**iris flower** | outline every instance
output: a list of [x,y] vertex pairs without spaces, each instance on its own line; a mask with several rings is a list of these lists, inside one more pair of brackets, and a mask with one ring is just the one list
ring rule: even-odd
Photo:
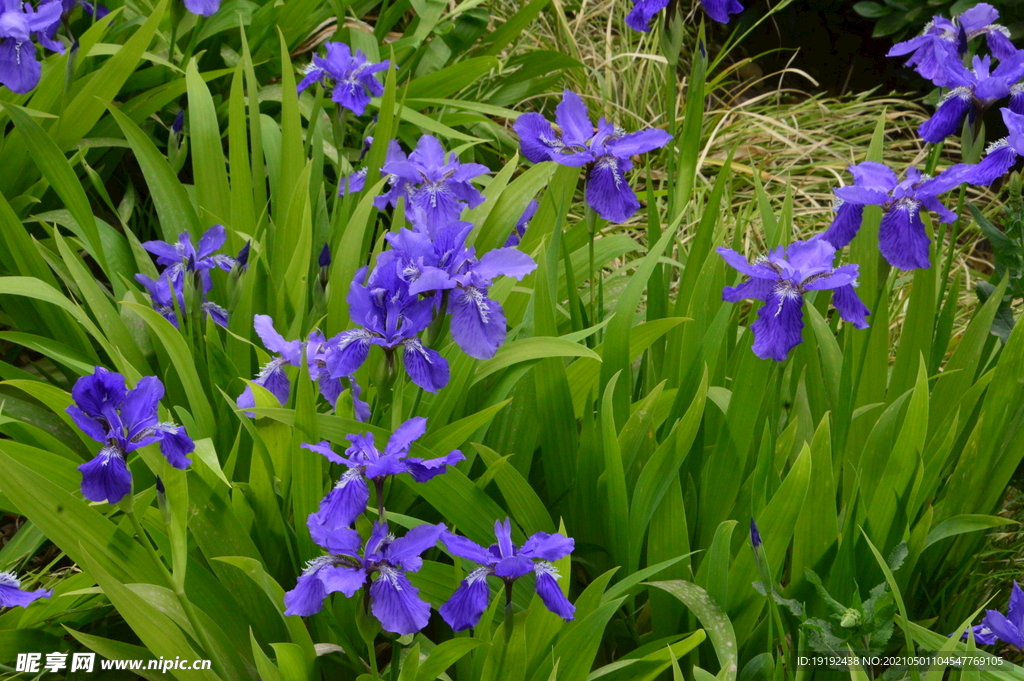
[[21,582],[13,571],[0,572],[0,607],[27,607],[37,599],[53,597],[53,589],[38,589],[34,591],[21,590]]
[[967,42],[981,35],[986,35],[989,48],[998,60],[1006,60],[1013,56],[1016,50],[1010,41],[1008,29],[995,23],[1000,14],[993,6],[986,3],[979,3],[951,20],[938,16],[933,17],[920,35],[894,45],[886,55],[891,57],[911,55],[905,65],[914,67],[920,75],[939,86],[947,86],[946,64],[960,59],[967,51]]
[[[342,391],[341,376],[331,376],[327,369],[327,356],[332,345],[337,342],[337,337],[328,341],[320,330],[311,331],[307,341],[296,340],[288,341],[274,328],[273,319],[267,315],[254,315],[254,328],[267,350],[277,354],[262,367],[253,382],[265,388],[273,394],[282,406],[288,402],[291,390],[290,381],[285,370],[285,366],[301,367],[303,347],[305,346],[307,366],[311,380],[316,381],[321,395],[334,407]],[[369,419],[369,406],[360,400],[358,387],[349,375],[344,375],[350,380],[357,418],[364,421]],[[249,409],[255,406],[255,399],[251,387],[247,386],[235,402],[240,409]]]
[[[627,25],[634,30],[646,32],[650,30],[650,23],[654,16],[668,5],[668,0],[634,0],[634,6],[626,18]],[[701,5],[710,18],[719,23],[728,24],[731,15],[740,13],[745,9],[737,0],[701,0]]]
[[[153,308],[172,324],[175,328],[179,328],[179,322],[173,299],[176,295],[178,310],[185,310],[184,283],[183,278],[178,278],[174,284],[166,269],[164,274],[155,280],[141,273],[135,275],[135,279],[145,287],[150,295]],[[216,324],[227,329],[228,321],[228,312],[220,305],[205,298],[209,288],[204,284],[203,300],[201,304],[201,311],[212,319]]]
[[937,196],[960,184],[960,171],[954,167],[934,178],[923,175],[912,166],[907,170],[906,179],[900,182],[894,172],[882,163],[865,162],[849,168],[855,179],[854,184],[835,189],[834,193],[840,200],[835,219],[822,238],[839,250],[853,240],[861,225],[864,205],[880,205],[884,213],[879,232],[879,249],[890,265],[903,270],[929,267],[929,239],[920,216],[922,207],[938,214],[940,221],[949,223],[956,219],[956,214],[943,206]]
[[966,116],[972,120],[995,102],[1009,95],[1012,87],[1024,76],[1024,50],[992,69],[990,57],[973,57],[971,69],[967,69],[957,57],[944,63],[946,77],[942,82],[942,86],[951,88],[942,99],[934,114],[920,126],[918,132],[925,141],[936,143],[943,141],[946,137],[959,131]]
[[387,237],[394,248],[382,255],[399,259],[402,276],[408,281],[410,295],[440,291],[447,292],[447,310],[451,315],[451,332],[454,340],[466,354],[478,359],[490,359],[504,342],[506,334],[506,320],[501,305],[487,296],[494,278],[500,275],[511,276],[519,280],[537,268],[531,257],[514,248],[495,248],[477,260],[474,247],[466,247],[465,240],[473,225],[465,222],[455,222],[434,231],[433,238],[424,233],[404,229]]
[[332,100],[339,105],[351,111],[357,116],[362,116],[372,96],[381,96],[385,90],[374,74],[389,68],[390,62],[386,60],[375,64],[368,61],[367,56],[358,48],[353,56],[349,45],[339,42],[331,42],[326,44],[327,52],[326,57],[315,56],[306,71],[306,75],[297,86],[297,91],[301,92],[316,82],[322,82],[327,86],[333,85]]
[[421,554],[433,547],[446,529],[443,524],[416,526],[399,539],[390,534],[387,523],[376,522],[360,556],[361,539],[356,531],[348,528],[330,531],[311,523],[312,539],[331,553],[311,560],[299,578],[295,588],[285,594],[286,615],[312,616],[323,608],[323,601],[330,593],[341,592],[348,598],[365,588],[364,597],[369,599],[371,610],[384,630],[402,635],[413,634],[425,627],[429,619],[430,605],[419,596],[419,590],[408,580],[407,573],[416,572],[422,567]]
[[418,335],[430,324],[433,315],[434,301],[429,298],[422,299],[410,292],[408,282],[401,277],[398,260],[383,257],[390,252],[384,252],[367,280],[365,267],[357,272],[348,294],[350,318],[361,327],[342,332],[337,338],[337,342],[328,350],[326,358],[327,368],[332,377],[351,376],[366,360],[373,345],[381,346],[388,362],[393,362],[394,353],[401,347],[405,371],[414,383],[429,392],[437,392],[449,382],[449,364],[438,352],[422,344]]
[[511,542],[511,522],[507,517],[504,523],[496,520],[494,528],[497,542],[485,548],[466,538],[446,532],[441,540],[452,554],[479,564],[461,583],[452,596],[439,610],[439,614],[457,632],[477,625],[490,600],[490,590],[486,577],[493,576],[502,580],[506,589],[507,599],[511,597],[512,584],[518,579],[532,572],[535,576],[535,589],[544,604],[551,612],[566,620],[574,619],[575,606],[570,603],[556,583],[560,576],[552,562],[562,558],[574,550],[574,540],[559,534],[535,533],[519,548]]
[[176,286],[186,272],[198,272],[203,282],[204,290],[208,291],[211,285],[209,270],[216,268],[229,272],[235,264],[235,258],[216,252],[225,244],[226,232],[223,225],[214,225],[201,236],[197,247],[193,244],[191,236],[188,232],[180,233],[176,243],[170,243],[157,240],[147,241],[142,244],[146,250],[157,256],[157,264],[166,267],[164,274],[170,275]]
[[[975,639],[978,643],[993,645],[999,640],[1009,643],[1019,648],[1024,648],[1024,592],[1014,580],[1006,616],[996,610],[988,610],[980,625],[973,627]],[[966,630],[962,637],[967,638]]]
[[389,147],[387,157],[381,171],[389,180],[390,191],[375,198],[374,203],[381,211],[389,205],[396,206],[399,197],[405,196],[409,216],[413,223],[422,229],[431,230],[458,220],[465,207],[473,208],[484,202],[484,196],[470,183],[471,179],[490,172],[486,166],[474,163],[462,163],[453,151],[446,158],[445,151],[437,139],[429,135],[422,135],[415,149],[407,158],[393,139]]
[[368,481],[373,482],[380,500],[383,490],[383,485],[387,477],[408,472],[417,482],[425,482],[447,471],[447,467],[465,459],[460,450],[453,450],[448,455],[428,460],[408,457],[411,444],[425,433],[427,418],[414,417],[396,429],[381,452],[376,448],[373,433],[351,434],[346,437],[351,444],[343,456],[336,454],[326,440],[316,444],[303,443],[302,447],[322,455],[332,462],[348,467],[335,486],[322,501],[318,511],[310,516],[309,525],[317,524],[329,531],[351,526],[366,507],[369,497]]
[[523,154],[534,163],[550,160],[562,165],[588,168],[586,201],[601,217],[612,222],[623,222],[631,217],[641,206],[625,175],[633,167],[631,156],[662,147],[673,138],[666,131],[654,128],[628,133],[602,117],[599,121],[596,132],[585,104],[578,94],[565,89],[561,103],[556,108],[556,119],[560,132],[556,132],[551,123],[538,113],[525,113],[516,120],[514,127],[520,138]]
[[733,302],[749,298],[763,301],[757,320],[750,325],[754,335],[753,352],[762,359],[784,360],[791,349],[802,341],[804,295],[810,291],[833,290],[832,302],[842,318],[858,328],[867,328],[866,317],[869,313],[855,292],[858,265],[850,264],[833,269],[835,248],[820,236],[807,241],[797,241],[787,247],[780,246],[752,263],[732,249],[720,247],[716,250],[730,266],[751,278],[736,287],[725,287],[722,300]]
[[144,446],[159,442],[161,451],[172,467],[185,470],[191,462],[186,456],[194,450],[194,444],[183,427],[173,423],[158,421],[158,404],[164,393],[164,387],[158,378],[151,376],[141,378],[133,389],[127,391],[124,376],[96,366],[93,374],[79,378],[72,389],[73,404],[65,409],[84,434],[104,445],[92,460],[78,467],[83,474],[82,491],[86,498],[93,502],[105,501],[114,505],[131,491],[131,475],[126,462],[127,455]]
[[49,50],[64,54],[64,45],[51,37],[60,21],[63,10],[60,0],[51,0],[41,3],[36,9],[29,3],[18,0],[3,0],[0,4],[0,83],[15,93],[24,94],[35,88],[41,76],[41,65],[37,58],[34,40]]
[[1001,113],[1008,130],[1008,136],[992,142],[988,147],[986,156],[977,164],[963,166],[960,177],[962,181],[981,186],[991,185],[995,180],[1004,175],[1014,166],[1019,156],[1024,154],[1024,115],[1018,114],[1008,108],[1002,108]]
[[205,17],[213,16],[220,8],[221,0],[184,0],[185,7],[190,13]]

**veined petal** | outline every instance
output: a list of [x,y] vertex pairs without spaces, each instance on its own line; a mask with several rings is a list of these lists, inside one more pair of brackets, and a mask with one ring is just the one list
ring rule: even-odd
[[860,299],[853,284],[843,286],[833,289],[832,303],[839,313],[842,319],[852,324],[859,329],[869,328],[866,318],[871,313]]
[[215,224],[206,231],[200,238],[197,249],[197,259],[205,259],[212,255],[223,246],[226,240],[226,231],[224,226],[219,224]]
[[549,160],[557,160],[552,154],[564,147],[551,125],[540,113],[524,113],[517,119],[513,126],[520,139],[520,143],[523,155],[533,163],[538,163]]
[[594,134],[593,125],[586,105],[578,94],[566,88],[563,92],[563,99],[556,108],[556,120],[562,132],[564,142],[569,146],[576,146],[585,147],[587,142]]
[[734,303],[744,299],[755,299],[765,301],[774,290],[777,280],[761,279],[755,277],[734,287],[727,286],[723,290],[723,294],[722,298],[724,301]]
[[803,325],[803,296],[794,291],[780,291],[776,290],[758,311],[758,319],[750,326],[755,339],[752,350],[759,358],[780,361],[785,360],[790,350],[801,342]]
[[331,377],[336,378],[352,375],[360,368],[367,358],[375,335],[363,328],[359,328],[343,332],[338,337],[338,343],[328,349],[326,359],[327,369]]
[[930,267],[929,246],[930,242],[919,214],[920,206],[917,202],[897,202],[897,204],[883,216],[879,230],[879,249],[890,265],[905,270]]
[[518,281],[536,269],[537,264],[530,256],[514,248],[498,248],[487,252],[473,268],[474,273],[488,280],[493,279],[500,275],[515,277]]
[[347,597],[351,597],[366,584],[366,573],[364,569],[351,567],[338,566],[336,567],[326,567],[317,572],[317,576],[324,586],[327,594],[341,592]]
[[485,566],[491,565],[496,562],[488,550],[465,537],[448,532],[446,532],[442,535],[441,540],[453,555],[472,561]]
[[426,482],[440,474],[444,473],[449,465],[454,465],[460,461],[464,460],[465,456],[458,450],[454,450],[447,455],[431,459],[409,458],[403,459],[408,471],[417,482]]
[[625,20],[627,25],[634,30],[646,32],[650,31],[650,23],[656,14],[665,8],[668,4],[668,0],[635,0],[634,6],[628,14]]
[[1003,140],[1003,144],[992,149],[981,162],[971,167],[963,173],[962,179],[971,184],[981,186],[988,186],[1008,172],[1015,165],[1018,155],[1017,151]]
[[321,512],[310,514],[307,519],[307,526],[313,541],[333,555],[343,555],[353,557],[358,557],[362,542],[358,532],[346,526],[338,526],[334,524],[335,518],[324,518],[324,505],[331,503],[326,499],[321,502]]
[[408,452],[412,443],[424,435],[426,431],[427,419],[423,417],[413,417],[402,424],[395,430],[389,439],[385,449],[385,455],[397,455],[401,456]]
[[1024,647],[1024,633],[999,611],[993,610],[988,610],[983,620],[983,624],[999,639],[1018,647]]
[[424,628],[429,621],[430,605],[419,597],[419,592],[402,572],[393,568],[383,568],[380,577],[370,586],[370,594],[372,601],[371,608],[374,615],[380,622],[384,630],[402,635],[414,634]]
[[1021,589],[1016,580],[1014,580],[1008,606],[1007,619],[1020,630],[1024,631],[1024,590]]
[[17,585],[8,584],[3,578],[12,573],[0,573],[0,607],[27,607],[33,602],[41,598],[48,598],[53,596],[53,589],[39,589],[32,591],[27,591],[20,589]]
[[615,155],[622,157],[645,153],[665,146],[673,138],[670,134],[663,130],[656,128],[651,128],[623,135],[608,144]]
[[558,533],[552,534],[538,532],[528,538],[520,550],[520,554],[529,558],[534,558],[549,561],[554,561],[562,558],[574,550],[574,540]]
[[574,620],[575,606],[569,602],[557,584],[558,572],[551,563],[541,562],[535,566],[536,582],[536,590],[538,595],[547,608],[553,613],[566,620]]
[[451,315],[451,331],[453,339],[466,354],[478,359],[490,359],[504,342],[506,335],[506,321],[503,310],[497,302],[487,297],[486,291],[472,286],[455,289],[449,296],[449,311]]
[[324,440],[316,444],[303,443],[299,446],[308,450],[319,454],[325,457],[333,463],[346,465],[350,467],[354,465],[347,459],[334,452],[329,442]]
[[411,380],[420,387],[429,392],[436,392],[447,385],[449,378],[449,364],[437,351],[423,346],[419,340],[414,338],[402,342],[405,369]]
[[164,387],[161,381],[155,376],[145,376],[140,379],[135,387],[126,393],[120,411],[121,422],[126,430],[128,439],[134,438],[141,431],[157,424],[158,420],[157,414],[159,401],[164,395]]
[[945,138],[958,132],[972,105],[973,94],[967,88],[954,88],[938,107],[933,116],[919,127],[918,132],[923,140],[933,143],[942,142]]
[[[367,483],[359,469],[353,468],[344,473],[337,484],[322,500],[317,512],[308,516],[311,524],[313,519],[327,531],[333,531],[350,527],[360,515],[366,510],[369,499],[369,489]],[[320,543],[327,548],[326,544]]]
[[323,607],[323,602],[327,595],[326,587],[315,572],[305,573],[298,578],[295,588],[285,593],[284,598],[285,609],[284,613],[287,617],[293,615],[302,616],[311,616],[321,611]]
[[71,404],[65,410],[79,428],[87,435],[94,440],[101,443],[105,442],[108,435],[106,427],[97,420],[84,413],[77,405]]
[[833,245],[837,250],[849,244],[856,235],[861,227],[863,216],[863,205],[843,201],[839,206],[833,221],[827,231],[823,234],[822,238]]
[[708,16],[717,22],[725,24],[729,22],[730,15],[741,13],[744,8],[737,0],[701,0],[701,4]]
[[417,572],[422,566],[422,560],[420,556],[435,545],[447,530],[444,523],[434,525],[426,524],[417,526],[409,530],[406,535],[393,541],[385,550],[388,561],[393,564],[408,572]]
[[629,168],[628,162],[612,156],[604,156],[597,160],[590,171],[586,188],[586,201],[602,218],[614,223],[625,222],[640,209],[640,203],[625,177],[625,173]]
[[487,573],[487,568],[481,568],[471,573],[459,586],[448,601],[439,608],[439,613],[444,621],[456,632],[465,630],[476,626],[487,607],[490,599],[490,589],[486,579]]
[[131,474],[121,453],[112,447],[105,447],[90,461],[77,467],[83,475],[81,489],[86,499],[96,502],[105,501],[110,504],[117,504],[126,495],[130,493],[132,480]]

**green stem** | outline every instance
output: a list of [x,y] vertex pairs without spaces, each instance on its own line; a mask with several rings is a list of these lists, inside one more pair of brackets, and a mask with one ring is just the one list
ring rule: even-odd
[[178,600],[200,643],[206,652],[212,657],[217,657],[217,650],[212,644],[205,629],[200,622],[193,605],[186,596],[183,585],[178,585],[176,581],[160,557],[146,532],[139,521],[134,509],[131,493],[129,493],[122,507],[139,539],[147,553],[157,566]]
[[366,641],[368,653],[369,662],[373,679],[379,680],[379,673],[375,649],[372,639]]
[[198,16],[195,24],[192,29],[188,45],[183,55],[181,64],[186,67],[193,55],[195,49],[197,45],[199,36],[202,28],[205,22],[205,18],[201,16]]
[[595,253],[595,243],[597,215],[593,208],[587,205],[585,216],[589,240],[589,272],[590,300],[590,324],[594,324],[598,323],[597,310],[597,283],[595,279],[596,274]]

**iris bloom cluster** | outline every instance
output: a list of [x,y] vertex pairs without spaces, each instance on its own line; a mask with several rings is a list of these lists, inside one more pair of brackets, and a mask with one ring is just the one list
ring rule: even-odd
[[905,65],[914,67],[921,76],[933,82],[938,86],[948,86],[946,69],[948,64],[955,62],[959,63],[962,56],[967,53],[969,41],[984,35],[991,53],[1001,61],[1012,58],[1017,51],[1009,39],[1009,29],[996,23],[1000,14],[991,4],[980,3],[951,19],[935,15],[920,35],[894,45],[887,54],[891,57],[911,55]]
[[[276,354],[263,365],[253,381],[273,394],[281,405],[287,404],[291,391],[291,384],[285,366],[301,367],[303,350],[306,356],[306,366],[311,380],[316,382],[319,392],[332,407],[336,406],[338,398],[345,389],[342,378],[346,380],[351,388],[356,418],[365,421],[369,419],[369,406],[360,399],[360,389],[350,375],[332,376],[328,370],[328,353],[340,342],[340,335],[329,339],[319,330],[312,331],[305,341],[298,340],[288,341],[275,329],[273,319],[267,315],[254,315],[254,328],[267,350]],[[236,401],[237,407],[248,410],[255,406],[255,397],[248,385]]]
[[[174,244],[157,240],[143,242],[143,248],[157,256],[156,263],[165,268],[155,280],[141,273],[135,275],[135,279],[145,287],[150,295],[154,309],[175,326],[179,328],[178,310],[186,312],[185,289],[188,274],[195,277],[202,293],[201,311],[219,325],[227,328],[228,314],[224,308],[206,298],[212,288],[211,269],[230,271],[237,265],[242,267],[236,259],[218,252],[226,240],[226,231],[223,225],[214,225],[202,235],[197,246],[193,244],[191,236],[188,232],[182,232]],[[243,248],[247,260],[249,245]]]
[[24,94],[35,88],[41,78],[41,64],[37,58],[36,43],[50,50],[64,54],[64,45],[53,37],[64,9],[60,0],[47,0],[35,8],[29,3],[18,0],[4,0],[0,6],[0,83],[15,93]]
[[[650,23],[654,16],[667,7],[669,0],[634,0],[634,5],[626,18],[627,25],[634,30],[646,32],[650,30]],[[701,0],[700,4],[709,17],[719,23],[725,24],[729,22],[732,15],[740,13],[745,9],[738,0]]]
[[[452,534],[444,524],[415,526],[400,538],[391,533],[384,505],[384,483],[389,476],[409,473],[416,482],[425,483],[465,458],[458,450],[432,460],[408,457],[411,445],[426,432],[427,420],[416,416],[396,429],[380,452],[371,433],[348,434],[349,447],[343,457],[335,453],[327,441],[302,446],[348,468],[307,521],[311,537],[326,553],[308,562],[294,588],[285,594],[286,615],[311,616],[321,611],[328,595],[339,592],[350,598],[362,591],[365,605],[386,631],[406,635],[422,630],[430,619],[430,604],[422,599],[407,575],[421,570],[424,553],[442,541],[450,553],[480,564],[462,583],[438,613],[457,632],[477,625],[489,601],[488,576],[498,577],[505,583],[507,603],[511,603],[511,585],[526,574],[534,574],[537,593],[549,610],[566,619],[573,619],[575,609],[557,585],[559,575],[552,562],[569,554],[574,549],[574,541],[559,534],[536,533],[519,548],[511,543],[512,521],[495,522],[496,543],[486,549],[465,538]],[[377,518],[366,542],[352,526],[366,509],[369,498],[369,483],[373,483],[377,499]]]
[[346,43],[333,42],[326,44],[327,52],[325,57],[315,56],[306,71],[305,76],[297,87],[298,93],[318,82],[332,88],[332,101],[359,116],[363,114],[372,96],[381,96],[384,89],[375,74],[388,69],[391,63],[387,60],[377,63],[371,63],[363,52],[357,49],[354,54]]
[[787,247],[780,246],[752,263],[735,251],[722,247],[716,249],[728,264],[750,278],[736,287],[725,287],[722,298],[728,302],[750,299],[764,301],[758,312],[758,319],[750,326],[754,336],[753,352],[762,359],[784,360],[791,349],[801,342],[804,323],[804,296],[811,291],[829,290],[833,291],[832,302],[843,319],[859,328],[867,328],[866,317],[870,314],[855,292],[858,265],[850,264],[833,269],[836,249],[820,235],[807,241],[797,241]]
[[484,166],[460,163],[453,153],[446,160],[440,144],[431,136],[423,136],[407,159],[394,142],[383,170],[391,182],[391,189],[375,201],[380,208],[397,203],[399,196],[407,199],[413,228],[386,235],[391,248],[379,255],[372,273],[360,268],[350,286],[348,297],[351,318],[358,326],[342,333],[327,351],[326,364],[330,377],[351,376],[364,364],[373,345],[383,349],[388,368],[393,368],[400,349],[404,368],[411,381],[428,392],[436,392],[449,383],[448,361],[422,340],[421,335],[444,314],[450,314],[453,339],[466,354],[482,360],[493,356],[506,337],[506,320],[500,304],[488,296],[494,278],[504,275],[521,279],[537,267],[532,258],[512,247],[493,249],[478,259],[474,248],[465,244],[473,225],[457,219],[465,207],[477,205],[484,199],[468,180],[488,170]]
[[159,443],[161,452],[173,468],[186,470],[192,461],[186,457],[196,448],[184,427],[170,422],[161,422],[158,417],[159,400],[164,396],[164,386],[158,378],[151,376],[141,378],[134,389],[127,389],[124,376],[96,366],[93,374],[79,378],[72,389],[73,404],[65,410],[82,432],[104,446],[92,460],[78,467],[83,475],[81,488],[84,496],[91,501],[115,504],[132,491],[132,477],[126,460],[130,453],[149,444]]
[[[1017,50],[1009,40],[1009,31],[997,23],[999,12],[988,3],[980,3],[951,20],[936,15],[920,36],[895,44],[888,56],[910,55],[906,65],[915,67],[918,73],[938,87],[949,88],[932,117],[920,126],[919,133],[924,140],[936,144],[959,130],[965,118],[973,121],[997,101],[1009,96],[1011,108],[1024,114],[1024,92],[1019,81],[1024,77],[1024,51]],[[972,57],[970,69],[963,64],[963,57],[968,54],[970,41],[982,35],[986,36],[991,55]],[[992,57],[999,61],[998,67],[993,65]]]
[[553,161],[562,165],[587,168],[586,201],[603,219],[618,223],[629,219],[640,207],[639,201],[626,179],[626,175],[633,167],[631,157],[665,146],[673,138],[666,131],[654,128],[630,133],[601,117],[595,130],[586,106],[578,94],[566,89],[555,113],[558,131],[539,113],[525,113],[516,120],[514,127],[520,138],[523,153],[531,162]]

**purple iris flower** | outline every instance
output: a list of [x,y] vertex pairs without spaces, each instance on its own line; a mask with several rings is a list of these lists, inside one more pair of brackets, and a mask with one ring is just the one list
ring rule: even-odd
[[915,68],[920,75],[940,86],[947,86],[946,64],[954,61],[959,62],[961,56],[967,52],[967,42],[981,35],[986,35],[989,48],[998,60],[1007,60],[1017,52],[1010,41],[1008,29],[995,23],[1000,14],[993,6],[986,3],[979,3],[951,20],[936,15],[927,25],[920,36],[895,44],[887,54],[891,57],[911,55],[906,64]]
[[346,176],[342,177],[339,183],[338,196],[343,196],[360,192],[364,189],[366,181],[368,169],[362,168]]
[[[285,371],[286,366],[300,367],[304,345],[310,379],[317,382],[320,393],[333,407],[344,388],[341,382],[342,374],[332,378],[327,369],[327,358],[338,337],[328,340],[320,330],[311,331],[306,342],[300,340],[286,341],[274,327],[273,319],[267,315],[254,315],[254,328],[267,350],[277,355],[262,367],[253,382],[265,388],[273,394],[282,405],[287,404],[291,390],[290,380]],[[344,374],[353,389],[353,399],[357,418],[363,422],[369,419],[369,406],[359,399],[359,388],[349,374]],[[255,399],[251,387],[247,386],[235,402],[240,409],[249,409],[255,406]],[[253,412],[247,412],[247,416],[254,416]]]
[[991,69],[991,58],[974,56],[971,69],[965,68],[958,57],[943,63],[946,78],[941,80],[941,86],[951,88],[942,99],[933,116],[920,126],[918,132],[925,141],[936,143],[959,131],[966,116],[972,120],[998,100],[1008,96],[1013,86],[1024,77],[1024,50]]
[[818,290],[833,290],[832,302],[843,319],[858,328],[867,328],[866,317],[869,313],[855,292],[858,265],[850,264],[833,269],[835,247],[819,236],[807,241],[797,241],[787,247],[780,246],[752,263],[732,249],[720,247],[716,250],[730,266],[749,276],[748,280],[735,287],[726,287],[723,291],[723,301],[734,302],[747,298],[765,301],[758,312],[758,319],[750,325],[754,336],[753,352],[762,359],[784,360],[790,350],[802,341],[804,293]]
[[408,473],[418,482],[425,482],[447,471],[447,467],[466,459],[458,449],[444,456],[428,460],[408,457],[411,444],[425,433],[427,420],[422,417],[414,417],[401,425],[388,440],[382,453],[376,448],[373,433],[351,434],[346,437],[351,444],[343,457],[335,453],[327,440],[316,444],[303,443],[302,447],[322,455],[332,462],[348,467],[335,486],[321,502],[319,511],[310,516],[309,523],[311,527],[315,524],[331,531],[351,526],[366,507],[369,497],[368,481],[373,482],[380,501],[383,491],[383,484],[388,476]]
[[64,45],[52,37],[60,20],[63,10],[60,0],[51,0],[41,3],[36,10],[28,3],[23,3],[18,0],[3,0],[0,4],[0,84],[19,94],[29,93],[38,83],[41,75],[41,65],[37,58],[34,40],[49,50],[64,54]]
[[[141,273],[135,275],[135,280],[142,284],[150,294],[153,308],[172,324],[175,328],[179,328],[179,321],[175,310],[173,298],[175,294],[177,298],[178,309],[185,310],[184,283],[183,278],[178,278],[176,282],[172,282],[171,275],[167,274],[169,267],[162,275],[155,280]],[[215,323],[224,328],[228,326],[228,312],[220,305],[205,298],[210,288],[204,284],[203,300],[201,304],[201,311],[212,319]]]
[[603,218],[612,222],[624,222],[640,208],[640,202],[624,176],[633,166],[630,157],[665,146],[673,137],[666,132],[657,128],[628,133],[601,117],[595,132],[585,104],[578,94],[566,89],[561,102],[556,109],[556,121],[560,129],[558,134],[548,120],[538,113],[525,113],[516,120],[514,127],[520,138],[523,154],[534,163],[550,160],[563,165],[588,168],[586,202]]
[[903,182],[899,181],[895,173],[882,163],[864,162],[848,168],[854,176],[854,184],[837,188],[834,192],[840,200],[833,223],[821,237],[838,249],[844,247],[854,238],[861,225],[864,205],[881,205],[884,212],[879,232],[879,248],[889,264],[903,270],[929,267],[929,240],[919,212],[923,207],[938,214],[940,221],[949,223],[956,219],[956,214],[944,207],[937,197],[961,183],[960,171],[956,166],[934,178],[922,175],[916,168],[910,167]]
[[163,273],[170,275],[175,284],[188,272],[198,272],[203,281],[204,288],[208,291],[211,285],[209,270],[217,268],[230,272],[236,260],[227,255],[216,253],[224,244],[226,239],[226,231],[223,225],[214,225],[201,236],[197,247],[193,244],[191,236],[187,231],[179,234],[176,244],[157,240],[144,242],[142,246],[157,257],[156,263],[167,268]]
[[[986,156],[978,164],[970,165],[960,164],[961,171],[960,180],[974,185],[985,186],[992,184],[995,180],[1004,175],[1014,166],[1019,156],[1024,154],[1024,115],[1018,114],[1007,108],[1002,108],[1001,113],[1008,130],[1008,136],[993,142],[988,146]],[[955,166],[949,170],[954,171]]]
[[[972,627],[976,642],[989,645],[994,644],[999,640],[1009,643],[1019,648],[1024,648],[1024,593],[1015,580],[1009,600],[1008,610],[1006,616],[996,610],[988,610],[980,625]],[[966,630],[961,638],[967,638]]]
[[[634,0],[634,6],[625,19],[628,26],[634,30],[646,32],[650,31],[650,23],[654,16],[668,5],[668,0]],[[728,24],[731,15],[741,13],[745,8],[736,0],[701,0],[701,5],[710,18],[719,23]]]
[[381,96],[385,90],[374,74],[389,68],[390,62],[386,60],[376,64],[370,63],[364,53],[357,49],[353,55],[349,46],[340,42],[332,42],[326,44],[327,52],[326,57],[315,56],[306,71],[306,75],[298,85],[296,91],[301,92],[318,81],[328,87],[333,83],[332,101],[359,116],[363,114],[372,96]]
[[21,590],[21,582],[13,571],[7,572],[0,572],[0,607],[26,607],[36,600],[43,598],[50,598],[53,594],[53,589],[38,589],[34,591]]
[[552,562],[562,558],[574,550],[574,540],[559,534],[535,533],[520,548],[511,542],[511,522],[507,517],[504,523],[496,521],[494,526],[497,542],[485,548],[466,538],[446,531],[441,540],[453,555],[478,563],[481,567],[474,570],[463,580],[452,596],[439,610],[441,617],[457,632],[476,626],[490,601],[490,590],[486,580],[488,576],[498,577],[504,582],[508,601],[510,601],[512,585],[517,579],[531,572],[535,574],[535,586],[537,594],[550,611],[566,620],[574,619],[575,606],[569,602],[557,584],[560,575]]
[[531,200],[524,212],[516,224],[512,232],[503,246],[507,248],[518,246],[526,232],[530,222],[533,218],[539,206],[536,200]]
[[387,523],[376,522],[360,556],[361,540],[357,531],[346,528],[327,532],[312,523],[310,529],[314,540],[332,554],[315,558],[307,564],[294,589],[285,594],[286,615],[310,616],[319,613],[328,594],[339,592],[350,598],[365,587],[364,597],[369,599],[370,609],[386,631],[403,635],[413,634],[425,627],[429,620],[430,605],[419,596],[419,590],[408,580],[407,573],[416,572],[422,567],[422,554],[434,546],[446,529],[443,524],[416,526],[399,539],[390,534]]
[[454,222],[433,232],[433,239],[425,233],[402,230],[387,237],[394,248],[386,253],[397,259],[402,276],[408,282],[410,295],[440,291],[446,292],[447,310],[451,315],[451,332],[454,340],[466,354],[478,359],[490,359],[504,342],[506,334],[506,319],[501,305],[488,297],[489,288],[494,278],[500,275],[512,276],[520,280],[536,268],[536,264],[529,256],[514,248],[500,248],[489,251],[477,260],[474,247],[465,247],[465,238],[474,225],[464,222]]
[[382,347],[387,362],[393,366],[395,350],[402,348],[405,371],[414,383],[428,392],[436,392],[448,384],[449,368],[447,361],[436,351],[423,345],[418,336],[430,323],[433,317],[434,301],[430,298],[421,298],[410,292],[409,283],[403,279],[399,271],[400,263],[387,251],[378,258],[377,266],[366,281],[366,267],[358,271],[350,287],[347,299],[349,304],[351,320],[360,326],[341,333],[337,338],[337,342],[327,353],[327,367],[330,375],[336,377],[352,375],[367,359],[371,346],[376,345]]
[[486,166],[474,163],[462,163],[453,151],[446,158],[445,151],[437,139],[429,135],[422,135],[419,140],[415,150],[407,157],[393,140],[389,147],[387,157],[381,171],[389,180],[390,188],[388,192],[375,198],[374,205],[383,211],[388,205],[395,206],[400,196],[405,196],[409,217],[413,223],[423,229],[432,230],[458,220],[465,207],[473,208],[484,202],[484,196],[471,184],[470,179],[491,172]]
[[126,390],[124,376],[97,366],[92,375],[79,378],[71,390],[74,403],[65,410],[85,434],[104,445],[92,460],[78,467],[83,474],[82,491],[87,500],[115,504],[131,491],[131,475],[126,462],[127,455],[143,446],[158,442],[162,453],[173,467],[184,470],[192,463],[186,456],[194,450],[194,444],[183,427],[173,423],[158,421],[158,404],[164,393],[164,387],[158,378],[151,376],[141,378],[134,389]]
[[190,13],[205,17],[213,16],[220,8],[221,0],[184,0],[185,7]]

